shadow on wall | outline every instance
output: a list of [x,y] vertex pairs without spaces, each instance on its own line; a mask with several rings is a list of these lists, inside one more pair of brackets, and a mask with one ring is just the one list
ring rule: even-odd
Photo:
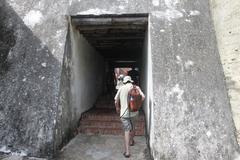
[[0,6],[1,10],[0,8],[0,75],[4,74],[5,71],[7,71],[9,65],[7,59],[9,53],[11,48],[14,46],[16,41],[15,40],[14,32],[12,27],[8,27],[6,23],[7,23],[7,17],[5,13],[4,15],[3,4],[2,6]]
[[2,151],[10,150],[24,155],[37,156],[48,156],[52,154],[54,150],[54,131],[56,120],[61,70],[60,62],[54,57],[46,45],[39,39],[32,32],[24,23],[14,10],[8,5],[6,1],[1,0],[0,7],[0,70],[0,141],[0,147]]
[[72,98],[73,96],[71,90],[71,79],[73,75],[72,74],[72,65],[70,65],[72,60],[72,56],[71,52],[72,52],[69,27],[68,25],[68,32],[66,38],[66,42],[64,51],[64,55],[62,67],[61,76],[59,100],[59,109],[57,113],[57,123],[55,127],[55,136],[54,141],[55,139],[54,145],[55,149],[54,150],[56,151],[60,149],[65,145],[77,134],[77,130],[78,124],[73,121],[75,113],[77,112],[72,108]]

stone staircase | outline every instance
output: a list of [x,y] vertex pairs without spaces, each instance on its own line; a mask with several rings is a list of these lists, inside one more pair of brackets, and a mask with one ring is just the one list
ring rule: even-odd
[[[98,100],[94,108],[93,108],[87,112],[83,113],[81,117],[79,127],[77,132],[89,135],[105,134],[112,135],[123,135],[122,124],[119,117],[119,116],[116,112],[114,106],[114,102],[110,99],[103,97]],[[142,111],[140,111],[136,124],[136,135],[140,136],[145,135],[145,119],[144,115]]]

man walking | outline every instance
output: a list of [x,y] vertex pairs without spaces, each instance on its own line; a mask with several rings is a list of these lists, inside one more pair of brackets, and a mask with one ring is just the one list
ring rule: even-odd
[[[133,82],[130,76],[125,76],[123,80],[124,85],[119,89],[114,99],[115,99],[115,104],[117,113],[120,113],[120,118],[122,122],[124,131],[124,132],[125,151],[123,155],[127,158],[131,157],[130,156],[130,145],[132,146],[134,145],[135,127],[135,121],[138,115],[138,111],[134,112],[131,112],[130,113],[128,103],[129,105],[128,98],[128,94],[131,89],[133,86]],[[142,102],[145,98],[145,96],[141,90],[140,87],[136,86],[139,91],[142,97]]]

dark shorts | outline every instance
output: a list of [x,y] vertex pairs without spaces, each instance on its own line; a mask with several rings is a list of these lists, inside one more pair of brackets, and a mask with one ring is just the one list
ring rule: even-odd
[[131,131],[135,129],[135,126],[136,118],[138,116],[134,117],[126,118],[122,117],[121,120],[123,127],[124,131]]

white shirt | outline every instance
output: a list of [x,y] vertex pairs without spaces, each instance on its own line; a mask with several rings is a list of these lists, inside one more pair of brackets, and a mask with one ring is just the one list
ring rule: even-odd
[[[136,112],[130,112],[128,108],[128,93],[133,86],[131,83],[126,83],[128,84],[125,84],[120,88],[115,96],[115,101],[121,100],[120,101],[120,107],[121,105],[120,113],[120,117],[128,118],[129,117],[133,117],[137,115],[138,115],[138,111]],[[137,87],[139,90],[141,95],[144,97],[144,94],[143,93],[139,87]]]
[[116,90],[117,88],[117,90],[121,88],[124,84],[123,85],[123,81],[117,80]]

